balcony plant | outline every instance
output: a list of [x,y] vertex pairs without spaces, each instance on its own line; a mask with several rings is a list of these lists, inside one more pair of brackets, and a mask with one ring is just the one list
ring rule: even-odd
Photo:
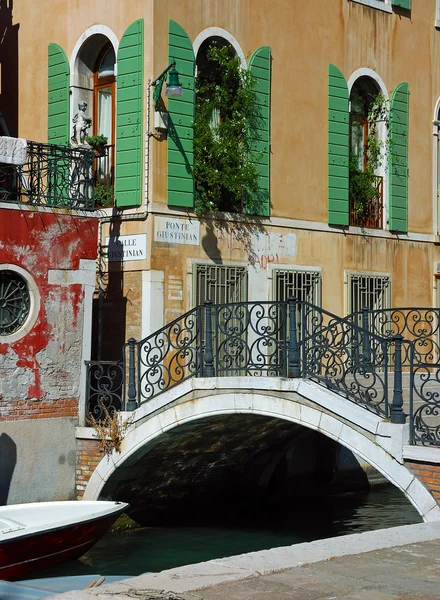
[[[360,156],[357,152],[353,151],[353,147],[359,148],[359,140],[356,140],[356,135],[362,136],[362,130],[351,125],[352,149],[349,160],[349,200],[359,226],[364,227],[368,219],[373,215],[376,203],[382,203],[381,193],[379,186],[381,179],[377,172],[380,167],[386,168],[391,150],[389,135],[389,104],[387,99],[379,93],[373,100],[368,111],[368,132],[364,147],[364,156]],[[379,139],[378,130],[379,123],[384,123],[386,128],[385,139]]]
[[94,191],[94,203],[96,207],[107,208],[114,206],[114,189],[113,185],[102,183],[98,180],[95,186]]
[[88,136],[87,141],[88,145],[94,150],[95,156],[103,156],[105,152],[105,147],[108,143],[108,139],[105,135],[97,134],[96,135]]

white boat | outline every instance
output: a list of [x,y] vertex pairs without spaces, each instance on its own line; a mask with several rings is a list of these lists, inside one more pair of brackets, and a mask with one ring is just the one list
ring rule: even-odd
[[0,580],[10,580],[24,577],[30,573],[42,570],[62,561],[77,558],[83,554],[105,534],[116,519],[128,507],[127,503],[106,501],[66,501],[64,502],[47,502],[13,505],[0,507]]

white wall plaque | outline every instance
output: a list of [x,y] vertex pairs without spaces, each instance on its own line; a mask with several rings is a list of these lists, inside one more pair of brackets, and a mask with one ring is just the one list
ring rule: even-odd
[[132,261],[143,260],[147,258],[147,238],[146,234],[139,234],[137,235],[129,235],[113,237],[106,237],[106,242],[105,257],[109,262],[124,261]]
[[194,245],[198,246],[200,243],[200,222],[195,220],[189,220],[174,218],[170,218],[162,216],[156,216],[154,223],[154,241],[178,244]]

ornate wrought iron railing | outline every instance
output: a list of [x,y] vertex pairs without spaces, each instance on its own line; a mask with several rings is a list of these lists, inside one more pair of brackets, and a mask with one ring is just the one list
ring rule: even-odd
[[94,199],[96,207],[108,208],[114,205],[114,145],[107,145],[103,147],[102,152],[94,155]]
[[124,393],[125,375],[125,368],[124,361],[86,361],[87,376],[86,399],[86,417],[92,416],[98,421],[105,418],[105,410],[111,415],[115,410],[120,411],[125,409],[125,397]]
[[374,228],[381,229],[383,226],[383,177],[379,176],[375,176],[374,188],[375,194],[366,204],[362,205],[362,209],[353,202],[351,203],[350,210],[350,225],[365,228]]
[[93,164],[94,158],[92,150],[76,147],[68,147],[27,141],[27,159],[24,165],[0,164],[0,201],[5,202],[24,203],[34,206],[47,206],[59,208],[90,210],[94,209],[94,173]]
[[[402,366],[407,367],[411,364],[411,352],[414,352],[413,361],[431,364],[440,362],[440,309],[419,307],[417,308],[396,308],[371,310],[367,308],[351,315],[347,319],[381,338],[391,338],[399,335],[412,344],[403,344]],[[393,360],[392,354],[389,359]]]
[[395,404],[392,411],[389,407],[388,389],[389,369],[389,348],[395,341],[372,334],[346,319],[340,318],[312,304],[289,299],[283,302],[247,302],[213,305],[209,300],[139,342],[133,339],[128,341],[131,370],[129,374],[128,408],[134,408],[191,377],[198,376],[252,376],[307,377],[376,413],[397,421],[403,418],[402,406]]
[[[129,339],[124,351],[125,363],[88,363],[89,379],[88,411],[97,411],[98,399],[103,398],[109,408],[132,410],[192,377],[256,376],[301,377],[311,379],[355,403],[396,423],[405,423],[404,404],[410,415],[411,444],[440,445],[440,366],[438,342],[440,311],[436,309],[395,309],[372,311],[366,309],[349,317],[341,318],[310,303],[290,299],[283,302],[248,302],[214,305],[209,301],[193,309],[141,341]],[[113,375],[113,368],[118,370],[118,376]]]

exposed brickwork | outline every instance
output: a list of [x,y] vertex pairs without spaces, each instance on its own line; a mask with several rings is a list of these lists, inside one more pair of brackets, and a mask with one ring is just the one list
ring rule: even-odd
[[405,461],[405,465],[412,471],[431,493],[440,505],[440,464],[413,462]]
[[98,449],[98,440],[77,440],[77,454],[76,477],[77,498],[80,499],[82,498],[88,482],[93,472],[103,457],[102,452]]
[[0,400],[0,421],[47,418],[72,417],[78,417],[78,398],[63,398],[58,400],[16,400],[12,402],[8,401]]

